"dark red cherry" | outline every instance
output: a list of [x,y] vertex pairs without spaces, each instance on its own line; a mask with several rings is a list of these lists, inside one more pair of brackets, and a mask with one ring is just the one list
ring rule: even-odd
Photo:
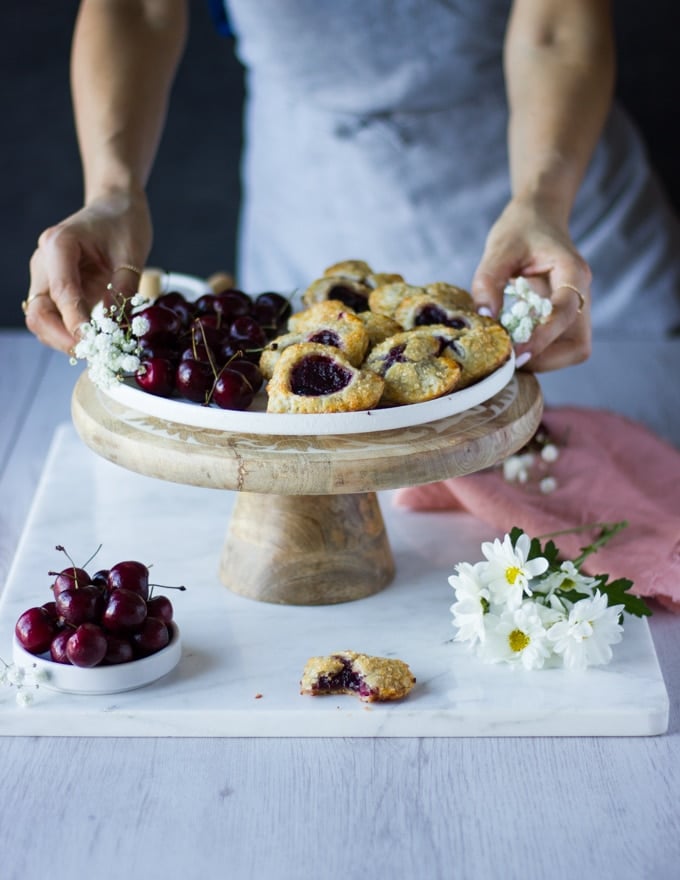
[[255,350],[259,351],[263,348],[267,341],[266,335],[257,321],[251,316],[245,315],[235,319],[231,324],[229,328],[229,336],[232,340],[241,345],[245,353],[251,350]]
[[206,315],[215,313],[215,304],[217,299],[217,295],[213,293],[207,293],[202,295],[195,301],[194,305],[195,313],[198,315]]
[[59,615],[55,601],[50,601],[43,604],[41,607],[53,620],[58,621]]
[[264,327],[278,329],[285,325],[292,312],[292,308],[288,299],[278,293],[269,291],[262,293],[256,297],[253,307],[253,314],[257,321]]
[[138,594],[145,600],[149,597],[149,570],[147,566],[136,560],[126,560],[117,563],[108,570],[107,582],[109,590],[125,589]]
[[151,358],[143,361],[135,376],[135,380],[138,386],[147,392],[162,397],[170,397],[174,389],[174,376],[175,370],[173,362],[165,358]]
[[231,289],[220,293],[216,295],[215,311],[221,314],[224,321],[228,323],[240,316],[249,315],[253,312],[253,303],[248,295],[236,289]]
[[148,656],[159,651],[168,645],[170,638],[169,630],[165,622],[157,618],[151,617],[147,617],[139,631],[134,633],[131,638],[132,642],[134,646],[136,655],[141,657]]
[[147,609],[146,602],[139,594],[126,589],[116,589],[111,592],[101,620],[106,630],[115,634],[122,634],[131,633],[139,629],[147,616]]
[[263,384],[263,376],[258,366],[250,361],[242,358],[234,358],[228,362],[228,369],[234,370],[243,374],[250,384],[255,394],[259,391]]
[[147,601],[148,616],[159,619],[168,624],[173,620],[174,610],[171,600],[164,595],[155,595]]
[[107,640],[101,628],[93,623],[84,623],[71,634],[66,645],[66,654],[71,663],[76,666],[90,668],[99,664],[105,656],[107,648]]
[[175,386],[178,394],[187,399],[196,402],[205,403],[209,396],[214,380],[214,374],[209,364],[193,359],[184,359],[178,364],[175,379]]
[[156,304],[160,305],[173,311],[180,319],[183,328],[187,328],[195,314],[195,308],[193,304],[188,302],[182,293],[176,291],[172,291],[162,295],[156,300]]
[[111,633],[106,633],[107,649],[102,662],[108,665],[112,665],[129,662],[134,659],[134,649],[132,643],[129,638],[122,636],[115,635]]
[[[55,597],[64,590],[76,587],[83,587],[91,584],[91,579],[88,573],[82,568],[73,566],[56,573],[56,578],[52,586]],[[50,574],[55,574],[55,572],[50,572]]]
[[55,602],[59,615],[68,623],[74,626],[97,620],[103,611],[104,603],[103,595],[99,587],[91,585],[80,588],[73,588],[62,591],[56,598]]
[[149,339],[160,334],[168,334],[175,337],[181,330],[182,323],[178,315],[171,309],[158,304],[154,304],[145,308],[138,312],[138,316],[144,317],[148,323],[148,328],[142,338]]
[[212,391],[212,399],[220,408],[235,410],[245,410],[251,405],[254,398],[253,388],[243,374],[227,367],[221,371]]
[[55,635],[50,645],[50,657],[55,662],[65,664],[72,664],[67,653],[67,644],[68,640],[73,633],[73,629],[69,627],[62,630]]
[[176,345],[177,341],[176,337],[164,338],[155,337],[148,340],[143,338],[140,343],[140,359],[143,361],[153,359],[165,359],[176,363],[181,355]]
[[33,654],[40,654],[49,650],[52,641],[58,630],[56,621],[41,607],[33,607],[22,613],[15,625],[15,635],[20,644],[29,652]]

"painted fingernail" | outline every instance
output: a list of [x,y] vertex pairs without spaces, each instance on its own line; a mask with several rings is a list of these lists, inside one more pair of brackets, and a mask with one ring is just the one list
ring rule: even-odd
[[531,358],[531,352],[526,351],[516,357],[515,365],[517,369],[518,369],[525,365]]
[[477,309],[477,313],[481,316],[489,317],[493,317],[493,313],[489,307],[485,306],[481,306]]

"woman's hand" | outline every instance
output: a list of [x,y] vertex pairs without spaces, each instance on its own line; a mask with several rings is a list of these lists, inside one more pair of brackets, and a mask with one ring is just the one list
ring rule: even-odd
[[504,287],[512,277],[524,276],[538,293],[551,299],[553,310],[547,322],[535,329],[528,343],[515,346],[519,363],[534,371],[548,371],[579,363],[588,358],[591,348],[590,293],[591,274],[588,265],[576,250],[566,229],[535,204],[513,200],[507,206],[490,231],[483,256],[472,282],[472,292],[477,308],[484,308],[497,318],[501,312]]
[[107,286],[111,283],[114,289],[128,295],[137,291],[140,274],[133,267],[142,268],[150,250],[152,233],[148,204],[144,192],[118,192],[95,199],[74,214],[42,233],[30,262],[30,288],[24,307],[27,328],[42,342],[54,348],[68,352],[78,340],[80,326],[89,320],[93,305],[107,297]]

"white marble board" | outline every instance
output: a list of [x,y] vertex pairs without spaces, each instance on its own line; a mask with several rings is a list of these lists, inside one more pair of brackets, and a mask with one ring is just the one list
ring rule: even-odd
[[[393,508],[390,492],[379,495],[397,565],[396,581],[380,594],[353,603],[315,608],[261,604],[229,593],[217,579],[219,557],[234,493],[172,484],[131,473],[94,455],[67,424],[57,430],[34,503],[0,602],[0,657],[10,657],[14,622],[24,609],[50,599],[48,570],[63,565],[54,545],[62,543],[80,563],[102,542],[97,568],[130,557],[152,564],[157,582],[187,584],[187,592],[172,595],[184,647],[179,665],[161,680],[135,691],[108,696],[67,695],[40,688],[30,708],[17,707],[12,689],[0,687],[0,735],[209,737],[460,736],[629,736],[663,734],[668,725],[668,698],[646,621],[630,620],[610,666],[574,674],[561,669],[529,672],[482,664],[454,642],[449,610],[453,595],[447,579],[457,561],[479,559],[479,542],[493,537],[487,528],[467,515],[451,513],[413,513]],[[392,704],[364,704],[352,697],[309,698],[299,695],[298,682],[307,657],[344,649],[402,658],[412,667],[418,683],[407,700]]]

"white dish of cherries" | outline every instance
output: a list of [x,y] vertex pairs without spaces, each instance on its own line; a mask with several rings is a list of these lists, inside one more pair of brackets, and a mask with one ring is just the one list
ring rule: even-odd
[[[53,572],[52,599],[41,606],[30,607],[16,621],[13,645],[13,660],[16,665],[38,673],[46,688],[68,693],[95,695],[127,691],[149,684],[170,672],[180,660],[182,648],[179,629],[174,621],[174,608],[168,597],[153,590],[160,585],[150,584],[148,566],[136,560],[122,560],[108,569],[101,569],[92,575],[83,567],[72,564],[58,572]],[[185,590],[183,585],[171,589]],[[56,549],[66,553],[58,544]]]
[[506,386],[515,372],[514,356],[500,368],[476,384],[433,400],[411,405],[343,413],[315,414],[274,414],[266,412],[267,399],[258,365],[260,354],[266,343],[284,330],[294,307],[284,295],[270,291],[252,297],[235,288],[216,293],[205,282],[192,276],[169,272],[165,277],[164,291],[158,299],[138,313],[148,320],[148,331],[141,339],[143,371],[103,391],[119,403],[145,415],[196,428],[269,435],[345,435],[397,429],[425,424],[467,411],[491,398]]

